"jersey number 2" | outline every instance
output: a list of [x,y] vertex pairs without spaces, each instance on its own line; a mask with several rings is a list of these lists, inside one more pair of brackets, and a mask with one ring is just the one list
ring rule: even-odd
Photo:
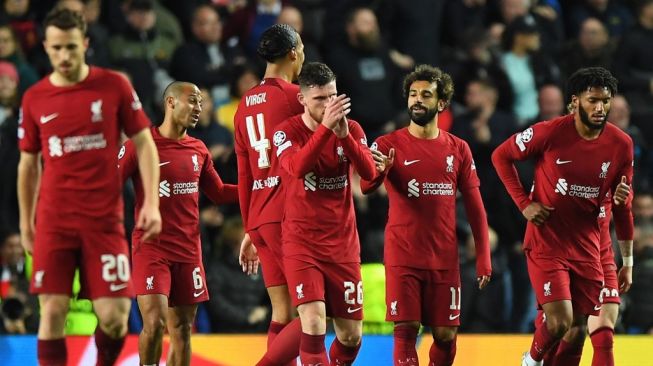
[[258,113],[256,116],[256,127],[255,125],[253,116],[248,116],[245,118],[249,140],[252,148],[259,153],[258,163],[258,167],[262,169],[270,167],[270,158],[268,152],[270,148],[270,140],[265,137],[265,128],[264,117],[262,113]]

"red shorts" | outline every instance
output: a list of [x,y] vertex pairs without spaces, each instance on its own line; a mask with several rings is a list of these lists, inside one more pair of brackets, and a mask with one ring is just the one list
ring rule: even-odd
[[290,296],[295,307],[305,303],[316,301],[325,301],[327,315],[338,318],[357,320],[363,320],[363,290],[360,263],[338,263],[322,262],[306,256],[298,256],[290,258],[285,257],[284,262]]
[[386,266],[386,305],[387,309],[386,320],[391,322],[410,321],[417,321],[430,326],[444,326],[451,327],[460,325],[461,285],[459,270],[440,270],[420,269],[401,266]]
[[281,227],[280,223],[271,223],[262,225],[255,229],[249,232],[252,241],[256,248],[261,264],[264,282],[266,287],[274,287],[288,284],[284,275],[281,246]]
[[600,263],[570,261],[560,257],[550,258],[531,258],[531,251],[527,249],[526,254],[529,276],[539,305],[562,300],[571,300],[573,308],[585,315],[598,315],[600,308],[600,302],[599,297],[601,292],[603,279],[602,269]]
[[164,258],[135,252],[132,257],[133,265],[133,276],[135,291],[137,295],[161,294],[168,297],[169,306],[172,307],[179,305],[190,305],[209,300],[209,294],[206,285],[205,272],[200,259],[195,263],[190,263],[174,262]]
[[127,242],[123,232],[119,231],[110,232],[94,231],[87,231],[73,232],[37,230],[34,243],[33,272],[30,291],[37,294],[63,294],[72,296],[72,289],[75,270],[79,266],[81,290],[79,294],[80,298],[96,299],[102,297],[133,297],[133,290],[130,279],[129,251]]
[[613,303],[620,304],[618,277],[617,276],[617,268],[614,259],[614,254],[610,243],[602,244],[601,256],[602,268],[604,276],[604,286],[601,292],[600,298],[603,303]]

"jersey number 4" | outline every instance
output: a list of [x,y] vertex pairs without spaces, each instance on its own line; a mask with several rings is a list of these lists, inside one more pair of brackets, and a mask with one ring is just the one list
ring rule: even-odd
[[269,168],[270,164],[269,150],[270,148],[270,140],[265,137],[265,128],[264,117],[262,113],[258,113],[256,116],[256,125],[255,125],[253,116],[248,116],[245,118],[249,140],[252,148],[259,153],[258,163],[258,167],[262,169]]

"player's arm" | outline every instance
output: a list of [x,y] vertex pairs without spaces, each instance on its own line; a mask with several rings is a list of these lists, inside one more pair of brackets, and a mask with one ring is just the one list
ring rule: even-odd
[[34,214],[37,198],[37,191],[41,174],[40,157],[39,153],[21,151],[17,177],[17,192],[18,198],[21,242],[25,250],[31,254],[33,250],[34,230]]
[[632,142],[627,147],[629,153],[622,165],[621,172],[614,177],[620,180],[613,182],[613,192],[614,201],[612,213],[617,237],[623,261],[623,265],[618,273],[618,278],[621,292],[624,293],[628,291],[632,283],[633,251],[634,222],[632,212],[632,202],[633,192],[630,188],[632,184],[633,170],[633,153]]
[[276,152],[280,164],[285,171],[295,178],[302,178],[314,167],[322,150],[332,133],[324,124],[321,124],[303,147],[294,146],[291,137],[278,145]]
[[120,150],[118,156],[118,167],[121,178],[123,184],[131,177],[137,172],[138,162],[135,149],[132,141],[128,140],[123,145]]
[[514,162],[520,160],[524,160],[541,152],[544,138],[540,136],[544,131],[538,124],[509,138],[496,148],[492,155],[492,162],[497,173],[509,194],[526,219],[537,225],[544,223],[553,208],[531,200],[528,196],[520,181]]
[[161,232],[161,218],[159,210],[159,198],[158,194],[159,176],[159,159],[156,147],[149,129],[145,128],[130,137],[136,148],[140,176],[143,186],[144,198],[143,205],[139,215],[136,227],[144,231],[143,241],[147,241],[155,237]]
[[239,204],[243,223],[245,230],[245,234],[241,244],[239,256],[239,262],[243,271],[248,274],[256,274],[258,270],[259,259],[257,253],[257,251],[250,238],[249,232],[248,221],[249,209],[251,197],[251,189],[253,185],[253,177],[250,168],[248,152],[247,148],[241,145],[241,137],[237,126],[235,136],[238,176],[238,188]]
[[231,184],[224,184],[214,167],[211,157],[207,150],[205,153],[205,160],[202,173],[200,176],[200,187],[203,193],[213,202],[218,205],[223,204],[238,203],[238,186]]
[[[379,139],[373,143],[370,149],[375,164],[376,170],[373,179],[370,180],[360,179],[361,190],[365,195],[374,192],[384,181],[394,162],[395,152],[394,148],[387,149],[382,139]],[[388,151],[387,156],[382,151]]]
[[366,138],[362,129],[358,123],[352,123],[349,134],[340,140],[342,142],[344,152],[351,162],[354,168],[362,179],[371,180],[374,178],[376,170],[375,164],[369,149],[366,144]]

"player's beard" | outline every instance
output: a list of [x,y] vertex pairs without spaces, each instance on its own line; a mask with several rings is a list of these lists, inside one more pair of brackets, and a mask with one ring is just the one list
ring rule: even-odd
[[415,107],[415,104],[408,109],[409,116],[410,114],[411,121],[423,127],[424,126],[432,121],[438,112],[437,108],[428,108],[425,106],[420,106],[426,111],[422,114],[416,114],[413,109]]
[[599,123],[595,123],[591,121],[589,116],[585,110],[582,104],[583,103],[579,103],[579,108],[578,106],[580,120],[584,125],[590,129],[595,130],[602,130],[605,126],[607,119],[608,113],[606,113],[604,119],[603,117],[603,121]]

